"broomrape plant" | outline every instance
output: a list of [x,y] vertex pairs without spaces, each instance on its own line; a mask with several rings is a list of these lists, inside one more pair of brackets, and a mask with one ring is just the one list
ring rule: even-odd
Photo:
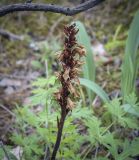
[[68,113],[74,108],[75,104],[73,101],[77,98],[79,97],[79,95],[75,88],[77,84],[79,84],[78,76],[80,72],[80,66],[84,63],[79,59],[83,56],[85,56],[85,52],[84,47],[78,44],[76,40],[76,35],[78,31],[75,27],[75,24],[71,24],[73,25],[67,26],[64,28],[65,38],[64,47],[65,47],[62,53],[58,55],[58,58],[60,63],[62,67],[62,71],[59,73],[57,73],[57,76],[61,84],[61,87],[58,92],[55,93],[56,100],[57,100],[61,108],[61,114],[60,121],[58,117],[57,120],[57,127],[58,129],[57,138],[52,155],[51,159],[54,160],[55,160],[56,154],[58,150],[60,144],[62,133],[63,128],[65,119]]
[[[77,33],[80,34],[76,28],[75,24],[65,27],[64,32],[65,33],[64,50],[58,55],[58,59],[61,65],[61,71],[56,74],[57,78],[54,76],[47,78],[38,78],[33,84],[34,87],[32,99],[33,105],[41,104],[43,107],[41,112],[33,113],[29,107],[23,107],[21,108],[17,107],[16,112],[17,130],[19,134],[14,133],[12,137],[12,141],[23,148],[22,160],[37,160],[48,159],[56,160],[56,156],[58,160],[66,159],[64,160],[88,160],[92,159],[97,160],[135,160],[139,154],[139,139],[138,135],[139,125],[138,127],[139,119],[139,107],[138,98],[134,92],[137,67],[139,65],[135,64],[135,67],[128,66],[127,59],[131,59],[133,66],[134,59],[137,64],[136,54],[132,55],[132,52],[126,55],[122,70],[122,97],[110,100],[108,94],[99,86],[94,82],[89,79],[90,76],[78,79],[78,76],[80,72],[80,68],[84,62],[80,60],[86,55],[85,50],[82,46],[77,43],[76,39]],[[92,93],[92,91],[100,97],[104,103],[100,108],[97,108],[99,114],[94,111],[89,107],[83,107],[82,101],[79,98],[79,94],[77,91],[77,87],[79,84],[79,79],[81,84],[88,88]],[[138,11],[133,22],[137,31],[138,31],[135,20],[138,20]],[[133,39],[136,40],[138,46],[138,37],[134,32]],[[133,67],[135,68],[133,77],[131,73]],[[58,78],[60,84],[56,84]],[[128,70],[124,68],[131,68],[131,69]],[[130,75],[131,79],[127,79]],[[79,101],[75,104],[75,100]],[[128,36],[131,37],[131,32]],[[56,112],[56,109],[61,112]],[[57,118],[57,124],[55,123]],[[129,80],[131,80],[131,84]]]

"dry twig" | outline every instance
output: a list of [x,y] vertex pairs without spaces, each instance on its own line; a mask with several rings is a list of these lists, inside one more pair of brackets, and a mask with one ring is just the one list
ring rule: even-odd
[[75,7],[69,8],[70,7],[65,7],[58,5],[49,4],[37,3],[23,3],[11,4],[3,6],[0,7],[0,16],[5,16],[7,14],[19,11],[40,11],[49,12],[60,13],[68,16],[72,16],[79,13],[87,10],[94,7],[104,1],[106,0],[89,0],[85,2],[80,4]]
[[22,36],[17,35],[5,30],[1,29],[0,30],[0,36],[4,36],[2,37],[13,40],[21,40],[19,41],[24,40],[24,37]]

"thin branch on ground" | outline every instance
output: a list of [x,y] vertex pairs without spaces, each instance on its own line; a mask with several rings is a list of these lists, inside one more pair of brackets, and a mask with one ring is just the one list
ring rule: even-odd
[[5,30],[1,29],[0,30],[0,36],[4,36],[2,37],[12,40],[21,40],[19,41],[24,40],[24,37],[22,36],[17,35]]
[[89,0],[85,2],[76,6],[71,8],[58,5],[38,3],[21,3],[5,5],[0,7],[0,15],[1,17],[7,15],[7,14],[19,11],[40,11],[49,12],[60,13],[68,16],[72,16],[79,13],[87,10],[94,7],[104,1],[106,0]]
[[14,113],[9,110],[8,108],[1,104],[0,103],[0,108],[4,109],[6,111],[11,115],[14,117],[16,117]]

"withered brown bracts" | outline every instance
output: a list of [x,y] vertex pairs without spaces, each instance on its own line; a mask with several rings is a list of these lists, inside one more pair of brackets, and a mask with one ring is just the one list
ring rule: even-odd
[[62,71],[59,73],[57,73],[58,78],[61,83],[62,87],[55,95],[56,95],[56,98],[59,103],[61,107],[61,109],[66,107],[66,111],[71,110],[74,106],[74,102],[72,102],[73,97],[78,97],[78,93],[75,88],[77,86],[74,84],[79,84],[76,82],[79,82],[78,77],[78,76],[80,72],[80,66],[84,63],[79,59],[86,54],[84,47],[78,44],[76,39],[76,35],[78,31],[79,30],[75,28],[75,24],[72,25],[68,26],[67,25],[64,29],[65,36],[65,40],[64,44],[65,48],[62,53],[58,55],[58,57],[59,61],[62,66]]
[[75,86],[79,84],[78,76],[80,72],[80,68],[83,63],[80,59],[83,55],[84,57],[86,53],[84,47],[78,44],[76,39],[76,35],[78,32],[78,28],[77,30],[75,24],[71,24],[73,25],[67,26],[64,29],[65,37],[64,46],[64,50],[58,55],[58,59],[62,67],[62,72],[61,70],[58,74],[57,72],[57,76],[61,84],[61,87],[57,93],[55,93],[56,100],[57,100],[61,108],[61,116],[60,121],[57,117],[57,125],[58,129],[57,138],[52,155],[51,159],[54,160],[55,160],[56,154],[58,150],[60,144],[62,133],[63,128],[65,119],[69,111],[73,109],[75,105],[75,103],[74,101],[79,95]]

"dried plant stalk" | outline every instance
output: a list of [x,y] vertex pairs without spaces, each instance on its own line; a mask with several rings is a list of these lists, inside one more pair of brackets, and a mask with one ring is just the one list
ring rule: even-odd
[[64,29],[65,36],[64,47],[65,47],[61,54],[58,55],[58,58],[60,63],[62,67],[62,71],[56,74],[62,86],[57,93],[55,93],[56,100],[57,100],[61,108],[61,116],[60,121],[57,117],[57,124],[58,130],[56,142],[54,147],[52,155],[51,160],[55,160],[56,155],[60,145],[62,133],[63,128],[65,119],[69,111],[71,111],[74,107],[75,106],[74,99],[80,96],[75,88],[79,83],[78,76],[80,72],[80,67],[83,63],[80,59],[83,55],[84,57],[86,53],[84,47],[78,44],[76,39],[76,35],[78,31],[79,30],[75,28],[75,24],[72,25],[68,26],[67,25]]

